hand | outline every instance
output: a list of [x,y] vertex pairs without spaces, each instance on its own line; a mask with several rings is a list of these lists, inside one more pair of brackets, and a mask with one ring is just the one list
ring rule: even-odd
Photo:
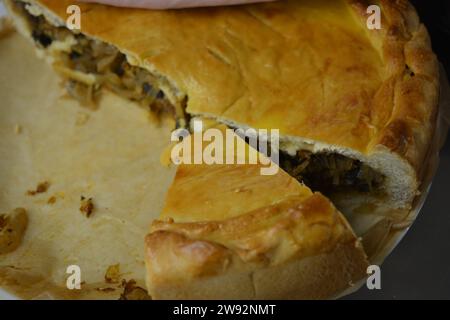
[[134,7],[152,9],[166,9],[183,8],[194,7],[215,6],[245,4],[257,2],[264,2],[275,1],[273,0],[81,0],[87,2],[94,2],[124,7]]

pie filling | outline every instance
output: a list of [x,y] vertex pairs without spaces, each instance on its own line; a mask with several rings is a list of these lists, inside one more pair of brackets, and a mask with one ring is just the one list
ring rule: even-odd
[[[177,106],[171,103],[161,87],[161,83],[168,84],[167,80],[154,75],[147,70],[130,64],[127,60],[126,56],[113,46],[78,33],[73,32],[67,28],[62,26],[57,27],[49,23],[43,15],[35,16],[29,13],[24,2],[15,1],[16,8],[27,18],[32,30],[32,37],[38,46],[45,49],[50,47],[54,43],[59,43],[52,51],[52,56],[54,60],[54,66],[57,72],[62,75],[67,92],[85,106],[95,106],[100,95],[102,87],[109,89],[121,96],[137,102],[149,110],[159,119],[164,116],[174,118],[177,122],[177,127],[185,126],[184,105]],[[63,43],[69,43],[70,47],[59,45]]]
[[347,157],[340,154],[329,152],[324,152],[314,153],[304,150],[299,150],[294,157],[281,151],[280,156],[280,167],[289,174],[315,191],[319,191],[326,195],[330,195],[334,193],[347,192],[354,191],[358,192],[378,194],[382,192],[382,188],[384,181],[384,176],[369,166],[358,160]]
[[[29,13],[24,2],[14,1],[17,7],[27,19],[31,26],[32,36],[39,47],[48,49],[54,42],[65,43],[71,38],[70,47],[52,50],[55,68],[65,79],[65,86],[69,94],[85,105],[95,105],[102,87],[108,88],[121,96],[137,102],[152,111],[158,118],[167,115],[175,119],[178,127],[185,127],[189,116],[184,112],[186,101],[180,106],[173,105],[161,89],[161,83],[168,81],[152,74],[147,70],[130,64],[127,60],[125,55],[113,46],[71,31],[65,27],[56,27],[49,23],[44,16],[35,16]],[[360,161],[335,153],[326,152],[314,153],[300,149],[294,157],[284,152],[280,153],[280,167],[292,176],[305,184],[315,191],[320,191],[327,195],[334,193],[354,191],[366,193],[380,193],[385,179],[383,175]]]

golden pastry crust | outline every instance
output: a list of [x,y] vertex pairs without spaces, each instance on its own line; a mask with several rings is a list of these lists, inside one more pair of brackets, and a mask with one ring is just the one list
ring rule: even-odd
[[[337,294],[365,276],[367,261],[363,249],[343,217],[323,195],[311,193],[307,196],[295,196],[273,205],[261,208],[234,218],[218,221],[183,223],[157,221],[152,224],[151,232],[146,239],[147,284],[151,297],[158,299],[190,299],[194,298],[209,299],[262,299],[329,298]],[[262,275],[272,274],[270,281]],[[287,276],[285,267],[292,272]]]
[[227,219],[259,208],[272,205],[289,196],[303,196],[311,194],[308,188],[299,188],[299,182],[284,173],[279,173],[273,176],[265,176],[260,174],[260,166],[247,164],[238,166],[225,164],[212,166],[201,165],[180,166],[177,171],[174,184],[169,188],[165,206],[161,214],[161,219],[173,219],[177,222],[196,222]]
[[[264,165],[260,163],[253,165],[193,165],[181,164],[166,197],[166,202],[158,221],[153,222],[146,240],[147,286],[152,297],[156,299],[182,298],[187,299],[207,299],[324,298],[334,296],[364,276],[366,272],[367,262],[364,250],[345,219],[324,195],[315,193],[280,169],[275,175],[267,176],[261,175],[260,170]],[[232,147],[227,145],[223,153],[229,152]],[[264,274],[270,274],[270,280],[264,278]],[[184,139],[194,139],[190,136]]]
[[[383,0],[378,2],[382,8],[384,26],[381,31],[369,32],[369,38],[374,46],[381,54],[384,64],[384,81],[376,92],[372,104],[374,116],[372,124],[379,128],[372,141],[368,142],[368,151],[384,146],[409,162],[419,174],[435,128],[435,120],[437,113],[437,102],[439,90],[439,74],[437,58],[432,51],[429,36],[425,27],[420,21],[415,10],[408,1],[397,1]],[[367,7],[364,2],[354,1],[352,6],[357,17],[364,23],[367,15],[365,11]]]

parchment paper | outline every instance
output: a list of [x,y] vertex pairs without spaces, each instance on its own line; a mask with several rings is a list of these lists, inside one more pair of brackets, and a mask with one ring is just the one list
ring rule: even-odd
[[[58,78],[44,61],[37,58],[30,43],[17,34],[13,33],[0,40],[0,212],[8,212],[17,207],[27,208],[30,221],[23,243],[14,253],[0,256],[0,287],[22,298],[118,298],[121,292],[120,284],[106,284],[104,278],[107,267],[120,263],[121,278],[136,280],[139,285],[144,287],[144,239],[150,222],[158,217],[166,191],[173,178],[174,170],[160,165],[160,155],[169,142],[170,129],[149,124],[148,113],[133,104],[106,93],[97,112],[82,108],[73,100],[63,98]],[[66,290],[66,270],[69,265],[80,265],[83,283],[81,291]],[[79,210],[81,196],[92,197],[96,209],[88,219]],[[50,189],[45,193],[34,196],[26,195],[27,190],[34,190],[39,182],[50,181]],[[118,288],[113,291],[97,291],[98,288]],[[47,202],[52,196],[57,200],[53,205]]]

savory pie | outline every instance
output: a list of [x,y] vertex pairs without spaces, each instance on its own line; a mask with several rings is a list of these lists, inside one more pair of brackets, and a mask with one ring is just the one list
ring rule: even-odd
[[[85,104],[94,105],[104,87],[141,104],[158,117],[167,116],[175,119],[177,127],[188,127],[191,117],[210,118],[234,128],[280,129],[281,168],[302,183],[329,196],[343,213],[368,210],[392,216],[409,210],[418,191],[435,125],[439,87],[437,60],[431,49],[427,32],[409,1],[379,0],[374,2],[381,7],[381,30],[369,30],[367,26],[367,3],[362,0],[288,0],[237,7],[156,11],[117,8],[94,4],[77,3],[82,11],[81,30],[70,31],[65,25],[67,7],[75,3],[70,0],[5,0],[21,32],[31,38],[65,80],[67,91]],[[274,208],[269,203],[250,209],[237,206],[238,217],[220,207],[220,199],[214,198],[218,208],[215,214],[199,205],[197,213],[191,211],[183,196],[190,200],[198,187],[194,180],[189,194],[171,194],[168,199],[185,205],[167,215],[175,221],[155,223],[147,242],[149,255],[159,257],[148,262],[149,290],[157,297],[188,297],[187,290],[203,288],[194,294],[214,296],[218,286],[207,292],[207,282],[192,282],[184,288],[186,277],[201,274],[222,275],[208,278],[211,283],[231,284],[246,274],[247,280],[241,283],[249,288],[258,282],[247,279],[262,270],[271,270],[272,260],[261,263],[246,259],[236,243],[240,226],[253,216],[263,217],[247,232],[259,234],[271,229],[263,225],[285,220],[291,208],[311,199],[320,199],[323,217],[339,216],[326,199],[297,184],[304,196],[293,200],[282,198]],[[242,290],[242,295],[262,297],[309,296],[320,297],[333,293],[331,289],[321,293],[296,287],[297,292],[276,290],[276,281],[272,281],[273,296],[266,290]],[[177,251],[187,243],[210,246],[214,256],[198,256],[200,265],[186,259]],[[180,267],[163,278],[160,267],[173,262],[176,258]],[[224,186],[233,185],[233,174],[239,175],[240,167],[221,177]],[[293,269],[281,267],[275,274],[286,277]],[[285,260],[304,261],[291,250]],[[257,212],[266,207],[277,212],[274,216]],[[284,244],[283,235],[275,233],[279,241]],[[214,214],[220,215],[220,220],[214,222]],[[168,280],[154,283],[158,277]],[[184,275],[183,267],[192,270]],[[223,270],[229,262],[231,269]],[[342,227],[350,235],[349,227]],[[236,236],[229,234],[235,228]],[[198,180],[203,174],[195,173]]]
[[421,172],[434,128],[439,83],[437,61],[431,49],[426,29],[420,22],[412,6],[406,1],[376,1],[382,8],[382,30],[369,30],[366,25],[366,5],[364,1],[290,1],[226,8],[216,8],[159,12],[108,7],[94,4],[79,4],[82,11],[81,32],[72,32],[65,27],[66,9],[74,1],[32,0],[7,0],[8,5],[17,17],[23,32],[34,39],[38,47],[46,51],[56,69],[65,77],[68,92],[86,103],[94,103],[101,87],[106,87],[147,107],[155,112],[173,115],[181,127],[187,125],[189,115],[210,117],[234,127],[280,129],[282,157],[281,167],[313,188],[329,195],[345,208],[371,203],[387,209],[409,209],[420,184]]
[[[262,164],[230,164],[196,165],[181,164],[166,197],[166,203],[158,221],[153,222],[150,233],[146,238],[147,288],[154,299],[316,299],[333,297],[365,277],[368,264],[362,245],[345,219],[325,196],[315,193],[282,170],[272,176],[261,175]],[[230,153],[230,146],[223,145],[224,154]],[[240,157],[248,157],[248,152]]]

